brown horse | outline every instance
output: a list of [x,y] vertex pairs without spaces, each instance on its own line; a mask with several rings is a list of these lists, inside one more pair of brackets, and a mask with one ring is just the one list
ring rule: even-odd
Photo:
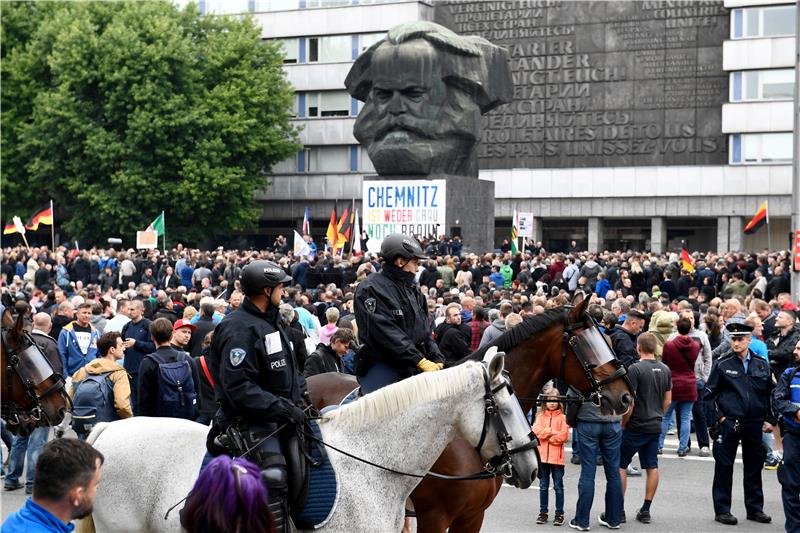
[[57,425],[62,421],[70,405],[70,400],[65,388],[63,377],[57,374],[25,328],[24,314],[20,313],[15,322],[9,309],[5,309],[2,316],[2,342],[0,346],[0,385],[2,404],[2,419],[6,421],[9,431],[16,435],[28,435],[34,428]]
[[[471,355],[468,359],[482,359],[487,349],[493,346],[506,353],[506,369],[510,374],[514,390],[525,412],[533,408],[543,385],[552,378],[560,379],[600,405],[602,412],[620,414],[625,413],[633,400],[624,370],[592,320],[585,313],[589,300],[578,292],[571,307],[552,309],[543,314],[527,318],[487,346]],[[480,532],[485,510],[494,500],[502,483],[502,477],[488,480],[454,481],[424,479],[411,494],[417,517],[417,531],[423,532]],[[482,470],[484,466],[477,452],[466,441],[454,441],[433,465],[432,471],[450,475],[468,475]],[[322,374],[308,379],[311,401],[319,408],[337,403],[358,385],[354,377],[341,374]]]

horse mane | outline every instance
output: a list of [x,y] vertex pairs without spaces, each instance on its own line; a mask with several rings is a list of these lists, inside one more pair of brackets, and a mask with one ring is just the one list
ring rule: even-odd
[[401,417],[410,407],[429,402],[434,402],[458,393],[475,384],[479,373],[483,371],[483,365],[473,362],[460,367],[437,372],[426,372],[382,388],[355,401],[323,415],[322,422],[340,426],[345,424],[359,426],[379,422],[383,420]]
[[502,352],[506,352],[523,342],[532,336],[550,327],[556,323],[563,323],[566,319],[565,307],[556,307],[558,308],[547,309],[544,313],[527,317],[521,322],[506,331],[492,342],[470,354],[460,361],[452,364],[455,366],[467,361],[482,361],[487,350],[492,347],[497,347],[498,351]]

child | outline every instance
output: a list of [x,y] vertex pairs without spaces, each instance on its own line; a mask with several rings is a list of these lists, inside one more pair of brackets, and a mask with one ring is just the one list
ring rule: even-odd
[[538,413],[532,428],[540,443],[539,449],[541,458],[539,467],[540,513],[537,519],[536,524],[545,524],[548,520],[549,492],[549,486],[551,475],[556,496],[556,507],[553,525],[560,526],[564,524],[564,488],[563,483],[565,458],[564,451],[564,444],[568,438],[569,430],[561,405],[557,400],[558,391],[552,387],[546,387],[543,391],[543,395],[549,400],[544,405],[544,409]]

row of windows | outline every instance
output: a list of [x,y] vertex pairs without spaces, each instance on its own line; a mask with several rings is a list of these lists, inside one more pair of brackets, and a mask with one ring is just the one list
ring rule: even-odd
[[793,152],[793,132],[769,133],[735,134],[730,136],[730,154],[729,158],[731,164],[783,164],[792,162]]
[[356,116],[359,110],[358,105],[358,101],[350,96],[348,91],[323,91],[307,92],[301,91],[296,93],[294,112],[294,116],[300,118],[335,117],[343,117]]
[[731,10],[731,39],[767,37],[795,36],[795,4],[787,5],[756,7],[750,7]]
[[744,71],[730,72],[730,102],[792,99],[794,94],[795,76],[795,69],[779,69]]
[[252,13],[295,10],[300,9],[337,7],[342,7],[354,5],[365,5],[387,3],[392,3],[405,0],[199,0],[199,7],[202,14],[231,15],[251,12]]
[[363,172],[374,172],[374,167],[369,159],[367,152],[358,145],[333,145],[329,146],[319,146],[305,147],[294,156],[275,165],[272,169],[273,174],[307,173],[341,173],[362,171]]
[[307,63],[328,63],[353,61],[368,48],[385,37],[386,32],[354,35],[334,35],[330,36],[289,38],[278,40],[284,48],[284,64]]

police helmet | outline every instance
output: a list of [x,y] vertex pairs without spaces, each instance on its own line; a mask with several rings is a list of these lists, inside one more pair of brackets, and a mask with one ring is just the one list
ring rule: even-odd
[[260,293],[265,287],[273,288],[280,284],[285,284],[292,281],[291,276],[287,275],[283,269],[272,261],[260,260],[249,262],[242,270],[240,278],[241,289],[248,296]]
[[386,237],[381,244],[380,255],[384,260],[391,262],[397,257],[401,257],[407,260],[415,257],[419,259],[426,259],[427,257],[424,253],[419,243],[415,238],[396,233]]

